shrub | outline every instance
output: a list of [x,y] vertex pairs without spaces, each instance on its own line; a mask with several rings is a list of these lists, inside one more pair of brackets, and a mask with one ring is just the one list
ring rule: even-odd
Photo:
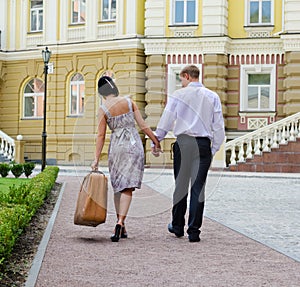
[[43,172],[31,179],[28,184],[22,184],[18,187],[12,186],[6,194],[5,192],[0,201],[0,278],[1,276],[1,269],[6,259],[8,259],[15,243],[18,237],[23,231],[30,221],[32,217],[43,203],[45,198],[47,197],[53,186],[57,177],[59,169],[58,167],[46,167]]
[[2,177],[7,177],[8,174],[10,170],[11,169],[9,164],[5,163],[0,163],[0,173]]
[[24,163],[23,166],[24,173],[27,178],[32,174],[34,167],[35,169],[35,164],[32,162],[26,162],[28,163]]
[[13,163],[11,167],[11,171],[16,178],[20,177],[22,175],[23,171],[23,164]]
[[0,207],[0,262],[0,266],[4,259],[10,255],[14,245],[18,237],[22,231],[25,226],[29,223],[31,217],[27,212],[26,206],[22,205],[8,205]]

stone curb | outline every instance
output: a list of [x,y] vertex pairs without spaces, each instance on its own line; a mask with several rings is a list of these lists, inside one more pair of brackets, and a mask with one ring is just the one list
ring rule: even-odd
[[65,183],[63,183],[61,190],[51,216],[48,223],[45,231],[41,241],[38,247],[38,249],[29,272],[25,285],[25,287],[33,287],[35,286],[42,263],[46,250],[51,234],[57,214],[59,210],[60,205],[65,188]]

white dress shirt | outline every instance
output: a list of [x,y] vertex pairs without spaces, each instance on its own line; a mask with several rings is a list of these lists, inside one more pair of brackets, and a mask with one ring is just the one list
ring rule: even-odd
[[219,149],[225,139],[224,123],[221,104],[219,96],[214,92],[206,88],[199,82],[190,82],[188,86],[175,91],[168,99],[166,106],[158,124],[155,134],[160,142],[170,130],[173,130],[175,136],[183,134],[195,137],[208,137],[211,141],[211,147],[213,156]]

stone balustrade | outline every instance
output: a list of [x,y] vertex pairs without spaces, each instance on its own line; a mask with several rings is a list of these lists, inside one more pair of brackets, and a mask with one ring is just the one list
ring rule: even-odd
[[13,161],[15,157],[15,143],[14,139],[10,137],[6,134],[0,130],[0,155],[5,158],[11,161]]
[[264,152],[270,152],[272,148],[278,148],[280,144],[286,144],[290,141],[296,141],[296,137],[300,137],[300,112],[273,123],[267,126],[258,129],[243,136],[237,138],[233,140],[229,141],[225,144],[225,152],[230,151],[230,156],[229,165],[235,165],[240,162],[244,162],[248,159],[252,159],[254,155],[260,155]]

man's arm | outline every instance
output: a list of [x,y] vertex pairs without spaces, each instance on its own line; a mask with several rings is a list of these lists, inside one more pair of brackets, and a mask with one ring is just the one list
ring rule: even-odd
[[159,141],[163,140],[166,135],[169,131],[173,129],[173,126],[176,119],[176,115],[175,111],[176,103],[173,97],[170,97],[164,110],[156,129],[155,134],[157,137]]
[[212,150],[212,155],[216,155],[215,154],[220,148],[225,138],[224,119],[223,120],[222,108],[220,100],[218,96],[217,97],[214,106],[214,112],[212,126],[213,133]]

